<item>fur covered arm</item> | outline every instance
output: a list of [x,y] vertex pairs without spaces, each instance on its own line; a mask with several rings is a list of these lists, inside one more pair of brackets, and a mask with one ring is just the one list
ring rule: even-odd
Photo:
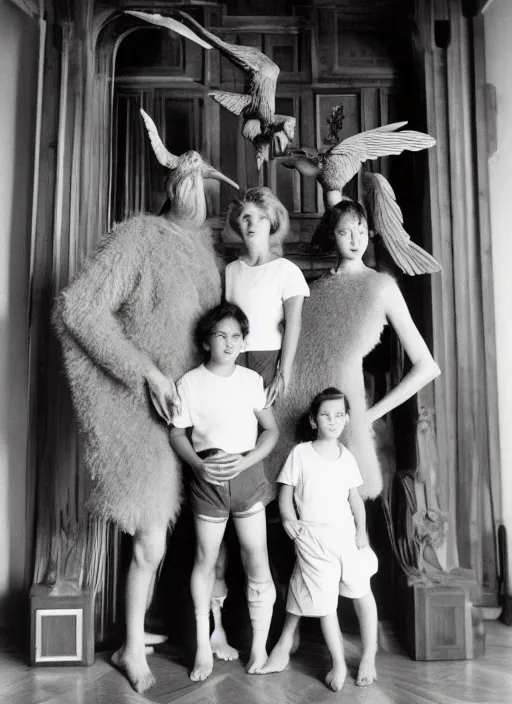
[[137,285],[144,253],[135,232],[127,227],[128,223],[123,223],[105,237],[80,274],[58,297],[54,311],[53,318],[57,333],[70,335],[91,359],[109,375],[129,388],[138,395],[142,393],[146,375],[155,369],[155,365],[149,357],[134,346],[126,336],[118,319],[115,314],[128,299]]

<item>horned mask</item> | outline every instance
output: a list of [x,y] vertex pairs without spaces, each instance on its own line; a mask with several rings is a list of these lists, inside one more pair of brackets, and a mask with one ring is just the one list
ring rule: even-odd
[[172,213],[181,219],[202,225],[206,218],[206,203],[204,190],[203,179],[214,179],[225,182],[239,190],[239,186],[233,181],[204,161],[197,151],[188,151],[178,157],[167,150],[159,136],[157,129],[153,121],[145,111],[141,109],[141,114],[144,120],[154,153],[161,164],[170,170],[170,174],[166,184],[168,196],[171,203],[170,209]]

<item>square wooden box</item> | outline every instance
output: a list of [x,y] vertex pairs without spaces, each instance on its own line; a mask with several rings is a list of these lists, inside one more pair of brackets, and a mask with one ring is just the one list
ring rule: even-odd
[[85,589],[78,594],[66,595],[53,595],[47,585],[34,585],[30,592],[30,659],[31,665],[45,666],[68,665],[91,665],[94,661],[94,647],[93,596],[91,590]]
[[483,631],[480,610],[473,607],[468,590],[461,586],[432,586],[415,585],[409,587],[406,612],[406,641],[411,656],[416,660],[458,660],[471,659],[483,653],[484,648]]

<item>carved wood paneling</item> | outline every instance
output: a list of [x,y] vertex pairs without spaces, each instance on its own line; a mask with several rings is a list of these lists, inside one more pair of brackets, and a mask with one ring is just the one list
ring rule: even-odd
[[[438,48],[435,43],[433,8],[429,2],[418,1],[419,26],[423,28],[428,131],[437,138],[437,149],[429,150],[430,178],[430,213],[432,229],[433,253],[443,264],[442,276],[432,279],[434,354],[444,374],[435,382],[435,402],[440,460],[440,487],[453,532],[449,545],[449,558],[473,569],[477,577],[480,593],[491,603],[496,597],[496,556],[493,546],[493,525],[488,525],[490,509],[490,464],[497,465],[496,451],[490,451],[489,431],[495,439],[497,428],[490,430],[483,410],[494,404],[495,372],[492,368],[494,337],[489,332],[489,292],[482,289],[482,281],[489,276],[489,253],[483,257],[480,242],[481,220],[485,213],[478,215],[477,192],[484,183],[474,168],[477,144],[473,130],[474,124],[470,21],[464,18],[459,0],[454,0],[448,4],[451,40],[448,48]],[[489,414],[489,423],[495,422],[496,414]],[[499,486],[493,485],[492,489],[499,492]]]
[[[31,326],[31,435],[28,470],[37,481],[36,581],[50,574],[79,574],[80,580],[92,584],[97,592],[97,638],[101,639],[118,617],[115,594],[118,586],[119,537],[115,528],[88,520],[84,508],[88,482],[80,464],[67,393],[60,369],[57,344],[50,331],[49,318],[53,295],[65,285],[114,220],[140,208],[156,210],[163,195],[159,173],[141,126],[125,134],[124,149],[112,163],[112,144],[119,144],[122,121],[134,125],[140,103],[152,108],[167,145],[177,150],[194,147],[243,187],[265,182],[272,185],[295,213],[289,247],[308,241],[318,217],[315,182],[291,173],[279,174],[275,161],[257,173],[251,144],[241,137],[241,121],[207,98],[209,86],[241,91],[245,77],[229,64],[221,64],[217,52],[196,52],[188,76],[153,70],[138,78],[127,69],[119,79],[115,112],[112,108],[115,50],[124,33],[132,31],[136,24],[125,17],[116,18],[113,9],[127,4],[102,2],[102,12],[93,18],[92,3],[73,4],[74,23],[64,27],[62,47],[47,43],[37,235],[35,242]],[[471,89],[468,59],[470,42],[458,0],[452,2],[453,46],[448,52],[435,47],[431,2],[416,0],[418,26],[426,31],[418,51],[424,75],[416,78],[415,91],[426,96],[427,129],[439,142],[429,153],[429,197],[424,214],[432,231],[433,253],[443,264],[443,274],[432,278],[426,317],[432,316],[434,354],[444,373],[435,385],[435,394],[442,503],[452,522],[448,551],[450,565],[458,564],[458,547],[463,565],[474,567],[492,587],[493,561],[482,567],[484,517],[489,505],[489,481],[499,477],[495,428],[491,426],[491,442],[481,418],[488,408],[491,425],[497,417],[493,402],[493,343],[491,286],[482,289],[490,274],[485,204],[475,191],[483,182],[481,161],[477,184],[473,179],[474,147],[471,128]],[[322,110],[316,107],[340,98],[354,101],[354,130],[365,129],[401,116],[399,71],[372,41],[384,9],[405,4],[374,1],[371,6],[353,2],[314,3],[314,22],[303,26],[310,9],[292,19],[245,20],[236,32],[233,18],[224,17],[223,37],[251,42],[276,54],[291,71],[283,71],[277,97],[279,109],[292,109],[297,118],[297,145],[320,146]],[[354,58],[347,41],[333,48],[353,19],[361,19],[356,36],[370,38]],[[220,215],[234,193],[222,184],[212,189],[212,209]],[[196,6],[205,23],[220,20],[221,7]],[[184,115],[189,124],[176,143],[174,129]],[[77,556],[63,569],[67,549],[75,540]],[[178,63],[179,53],[168,46],[169,61]],[[310,30],[316,33],[309,52],[305,50]],[[157,9],[153,3],[141,2],[138,6]],[[459,529],[459,546],[455,538],[455,520]],[[60,27],[51,27],[52,36],[58,36]],[[111,116],[118,131],[112,136]],[[393,173],[393,164],[380,164]]]

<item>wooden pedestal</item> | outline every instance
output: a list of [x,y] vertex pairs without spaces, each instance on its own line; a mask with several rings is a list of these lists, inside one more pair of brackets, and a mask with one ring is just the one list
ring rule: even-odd
[[472,606],[468,589],[463,586],[446,586],[413,584],[406,587],[403,632],[406,647],[414,660],[462,660],[476,657],[484,653],[484,637],[482,616],[480,610]]
[[30,626],[31,630],[30,645],[30,665],[91,665],[94,661],[93,595],[89,589],[85,589],[76,594],[54,595],[49,587],[44,585],[34,585],[30,592]]

